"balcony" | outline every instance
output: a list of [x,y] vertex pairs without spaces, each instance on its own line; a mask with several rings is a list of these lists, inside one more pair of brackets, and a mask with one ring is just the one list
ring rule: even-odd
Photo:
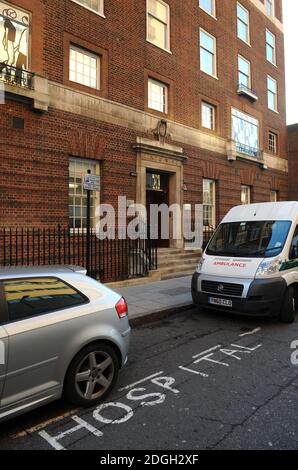
[[245,154],[244,155],[255,158],[261,160],[263,160],[263,151],[259,149],[248,146],[247,145],[236,142],[236,151],[241,155]]
[[49,102],[49,97],[48,80],[44,77],[26,70],[14,67],[5,63],[0,63],[0,81],[4,86],[5,97],[13,97],[13,99],[32,103],[33,109],[44,112],[48,110]]
[[227,157],[228,161],[233,161],[240,160],[249,162],[257,164],[264,169],[268,169],[264,159],[264,151],[257,148],[254,148],[244,144],[230,140],[227,144]]
[[11,66],[4,63],[0,63],[0,80],[6,83],[15,86],[23,87],[29,89],[33,89],[33,80],[34,74],[28,71]]
[[258,99],[257,91],[253,89],[248,88],[246,85],[239,83],[241,84],[238,84],[237,94],[240,95],[244,96],[251,100],[252,101],[257,101]]

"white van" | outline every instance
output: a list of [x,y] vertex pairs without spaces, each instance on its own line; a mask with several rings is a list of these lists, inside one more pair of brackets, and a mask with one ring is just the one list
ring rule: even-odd
[[298,301],[298,202],[278,202],[254,204],[235,207],[227,214],[206,247],[192,280],[192,295],[194,303],[200,308],[219,309],[241,314],[277,316],[281,321],[290,323],[294,321],[295,315],[295,300]]

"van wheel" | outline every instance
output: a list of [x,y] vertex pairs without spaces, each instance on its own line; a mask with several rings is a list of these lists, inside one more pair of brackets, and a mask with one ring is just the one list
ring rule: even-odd
[[288,323],[293,323],[295,319],[295,312],[296,308],[295,303],[295,298],[294,291],[293,287],[288,287],[285,293],[280,312],[279,319],[281,322]]
[[78,353],[72,362],[67,372],[64,385],[64,394],[67,400],[76,405],[84,407],[92,407],[103,401],[113,388],[118,378],[119,366],[118,360],[113,348],[106,344],[99,343],[88,346]]

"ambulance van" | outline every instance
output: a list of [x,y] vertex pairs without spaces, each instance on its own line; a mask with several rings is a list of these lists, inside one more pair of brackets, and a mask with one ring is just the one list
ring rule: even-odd
[[295,305],[298,300],[298,202],[276,202],[255,204],[235,207],[226,215],[208,244],[193,276],[192,283],[192,295],[194,303],[198,308],[218,309],[239,314],[247,314],[252,316],[265,315],[278,317],[280,321],[290,323],[295,319]]

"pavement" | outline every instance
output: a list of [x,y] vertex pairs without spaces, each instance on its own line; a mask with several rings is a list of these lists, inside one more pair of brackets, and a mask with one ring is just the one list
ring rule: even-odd
[[193,305],[191,294],[191,276],[143,284],[135,286],[119,288],[114,289],[116,292],[125,297],[128,303],[129,309],[129,318],[132,320],[150,315],[157,314],[174,313],[188,308]]

